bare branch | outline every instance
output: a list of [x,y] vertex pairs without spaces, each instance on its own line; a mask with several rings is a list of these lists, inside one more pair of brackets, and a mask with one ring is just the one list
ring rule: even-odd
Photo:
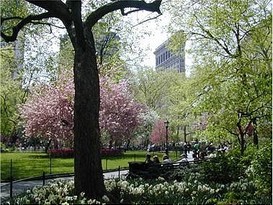
[[163,14],[158,14],[157,16],[150,18],[146,19],[135,25],[133,27],[139,26],[140,25],[151,20],[153,20],[157,18]]
[[87,18],[85,24],[86,27],[91,28],[93,27],[95,23],[105,15],[111,12],[118,10],[123,10],[126,8],[136,8],[136,10],[131,11],[133,12],[141,10],[144,10],[154,12],[158,12],[156,13],[161,14],[160,7],[162,0],[155,0],[155,1],[151,3],[147,3],[144,1],[124,0],[119,0],[121,1],[116,1],[105,5],[101,7],[95,11],[90,14]]
[[229,128],[224,127],[220,127],[225,130],[231,134],[237,136],[238,136],[238,133],[234,132],[233,131],[228,129]]

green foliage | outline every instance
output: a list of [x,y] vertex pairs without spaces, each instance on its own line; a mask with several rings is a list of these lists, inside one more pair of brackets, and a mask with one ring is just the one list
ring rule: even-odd
[[4,143],[0,142],[0,152],[2,153],[3,152],[7,152],[8,150],[6,147],[6,145]]
[[0,8],[1,12],[1,17],[4,18],[11,17],[15,17],[15,18],[7,23],[3,24],[1,30],[8,34],[11,34],[10,28],[14,26],[22,19],[19,18],[25,18],[28,13],[26,4],[24,1],[12,0],[1,0]]
[[272,145],[273,144],[269,143],[268,144],[257,151],[253,157],[253,160],[252,160],[250,165],[247,170],[247,173],[249,177],[254,183],[258,188],[258,194],[266,195],[270,195],[272,192]]
[[240,149],[231,149],[228,153],[224,154],[220,154],[215,158],[214,158],[209,161],[202,163],[202,168],[204,172],[204,176],[210,181],[216,183],[221,183],[225,184],[237,181],[242,178],[246,178],[249,176],[253,177],[248,180],[255,181],[254,177],[259,177],[260,182],[265,183],[266,188],[271,187],[270,183],[271,169],[267,169],[271,166],[271,153],[270,149],[271,147],[267,145],[263,145],[261,149],[257,150],[257,148],[253,146],[248,146],[243,156],[240,155]]
[[[177,73],[172,71],[168,72],[159,72],[149,69],[141,70],[131,76],[130,83],[135,97],[140,103],[144,104],[151,109],[156,111],[160,116],[164,116],[169,115],[168,107],[172,104],[171,100],[173,100],[170,95],[174,95],[174,91],[180,86],[179,82],[183,81],[185,78],[184,74]],[[179,100],[175,98],[176,102]]]
[[209,161],[202,163],[202,167],[204,172],[204,176],[205,176],[207,180],[213,183],[227,184],[232,182],[234,181],[238,181],[239,178],[243,176],[244,172],[243,166],[237,162],[239,162],[239,158],[236,152],[235,155],[229,153],[228,155],[223,154],[219,154],[216,158],[213,158]]
[[[242,120],[241,124],[244,129],[250,120],[257,119],[257,127],[259,138],[271,136],[272,131],[270,131],[271,123],[272,100],[271,98],[272,88],[271,84],[272,78],[272,67],[271,63],[272,57],[272,45],[271,41],[272,27],[271,23],[272,15],[270,11],[270,1],[266,0],[260,1],[247,1],[217,0],[208,2],[203,1],[199,2],[184,1],[179,3],[175,3],[172,8],[172,27],[173,34],[182,29],[184,33],[191,41],[191,50],[194,60],[193,69],[191,74],[188,88],[190,93],[187,97],[189,102],[188,107],[188,111],[196,115],[200,115],[204,113],[208,114],[206,129],[201,135],[214,140],[229,138],[238,135],[236,125],[238,121],[238,111],[245,113]],[[179,44],[185,37],[178,37],[175,41]],[[176,111],[184,107],[178,103],[173,106],[177,106]],[[182,8],[186,12],[180,12]]]
[[18,127],[19,122],[18,113],[18,109],[17,105],[23,101],[24,97],[24,93],[21,87],[20,81],[18,79],[14,79],[14,73],[16,72],[16,68],[14,60],[13,53],[10,47],[5,47],[0,50],[0,56],[1,54],[0,63],[2,68],[0,71],[0,75],[1,80],[0,84],[1,102],[1,132],[0,130],[2,136],[9,136],[14,135]]
[[181,31],[177,31],[176,33],[171,36],[170,41],[168,45],[168,48],[174,53],[181,54],[181,48],[184,48],[185,47],[186,39],[187,41],[187,36],[185,32]]
[[[101,76],[105,76],[109,77],[117,83],[121,78],[122,80],[127,72],[125,66],[125,62],[121,58],[121,41],[117,31],[116,32],[112,25],[118,24],[119,20],[119,16],[115,14],[108,14],[99,22],[94,26],[92,30],[94,35],[95,42],[97,55],[97,59],[99,71]],[[74,50],[67,34],[61,37],[61,43],[59,61],[59,69],[62,70],[67,69],[71,70],[73,68],[74,60]]]

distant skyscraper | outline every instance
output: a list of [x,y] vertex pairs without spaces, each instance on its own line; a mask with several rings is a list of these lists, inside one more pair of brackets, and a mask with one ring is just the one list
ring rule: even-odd
[[167,47],[169,41],[167,40],[159,46],[156,49],[154,53],[155,54],[156,66],[156,70],[175,70],[179,72],[185,72],[185,56],[184,47],[182,48],[180,53],[172,53]]
[[11,72],[11,76],[14,80],[15,79],[19,77],[19,73],[22,72],[23,67],[24,63],[24,45],[25,39],[24,35],[20,35],[17,39],[17,40],[11,43],[7,43],[3,41],[0,42],[0,49],[4,49],[7,48],[11,52],[13,49],[14,57],[14,62],[11,64],[10,65],[12,69]]

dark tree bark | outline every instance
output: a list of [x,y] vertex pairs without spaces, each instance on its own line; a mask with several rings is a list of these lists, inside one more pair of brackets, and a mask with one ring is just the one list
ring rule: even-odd
[[[25,0],[48,11],[38,15],[31,15],[21,20],[16,26],[12,28],[12,34],[8,35],[1,31],[1,37],[7,42],[16,40],[19,32],[26,24],[35,23],[40,20],[53,17],[58,18],[62,21],[66,28],[75,51],[74,62],[75,105],[74,106],[74,145],[75,157],[74,161],[75,179],[75,185],[76,195],[84,191],[88,198],[101,198],[106,192],[103,180],[103,175],[100,154],[100,141],[99,118],[100,95],[99,90],[99,80],[94,39],[91,29],[97,22],[100,19],[105,15],[116,10],[121,10],[124,16],[135,11],[144,10],[160,13],[160,8],[161,0],[156,0],[150,4],[144,1],[124,0],[119,0],[105,5],[90,14],[87,18],[85,22],[82,22],[81,4],[81,0],[67,0],[66,4],[59,0],[44,1],[36,0]],[[15,18],[2,17],[1,25],[10,20]],[[126,13],[123,12],[125,8],[131,8],[136,9]]]

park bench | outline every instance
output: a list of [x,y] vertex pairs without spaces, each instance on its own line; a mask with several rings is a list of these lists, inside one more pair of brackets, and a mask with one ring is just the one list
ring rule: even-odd
[[130,178],[138,178],[140,177],[146,179],[154,179],[160,177],[158,176],[162,176],[168,172],[177,169],[182,169],[189,165],[191,163],[187,162],[174,163],[160,164],[153,164],[155,163],[148,164],[144,162],[129,162],[129,172],[127,177]]

